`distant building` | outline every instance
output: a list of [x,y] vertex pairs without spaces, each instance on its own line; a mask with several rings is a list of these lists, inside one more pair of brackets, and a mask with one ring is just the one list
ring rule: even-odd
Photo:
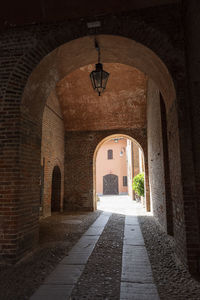
[[144,166],[143,155],[138,145],[130,140],[123,137],[113,138],[105,142],[100,148],[97,155],[96,164],[96,190],[98,195],[118,195],[129,194],[133,200],[135,198],[135,194],[132,188],[132,181],[133,177],[144,170]]
[[114,138],[110,140],[105,142],[100,148],[97,155],[96,165],[97,179],[96,184],[96,188],[97,194],[102,195],[109,195],[128,194],[127,170],[126,153],[127,139],[123,138]]

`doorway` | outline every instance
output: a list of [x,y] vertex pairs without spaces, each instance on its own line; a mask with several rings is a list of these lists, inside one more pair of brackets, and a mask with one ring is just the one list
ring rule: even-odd
[[118,176],[113,174],[108,174],[104,176],[103,177],[103,195],[117,195],[119,194],[118,183]]
[[61,172],[59,167],[57,166],[55,166],[53,170],[52,179],[52,186],[51,203],[51,211],[54,212],[59,212],[61,207],[60,203],[61,201]]

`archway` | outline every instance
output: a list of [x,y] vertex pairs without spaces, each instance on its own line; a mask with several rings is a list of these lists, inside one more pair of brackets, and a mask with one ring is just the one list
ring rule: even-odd
[[51,200],[51,211],[54,212],[59,212],[61,208],[61,172],[59,167],[57,166],[55,166],[53,170],[52,177],[52,183]]
[[[77,39],[67,43],[54,50],[40,62],[29,78],[23,96],[21,108],[22,124],[26,122],[26,126],[31,128],[31,134],[34,136],[29,138],[35,140],[35,135],[40,141],[41,135],[41,117],[45,102],[52,91],[57,92],[58,86],[62,86],[68,74],[77,69],[96,62],[96,51],[94,47],[94,37],[90,36]],[[133,67],[143,72],[148,80],[150,77],[156,84],[163,97],[166,106],[167,122],[178,128],[175,104],[176,94],[173,82],[168,70],[165,65],[155,53],[145,46],[130,39],[119,36],[105,35],[99,35],[98,39],[101,49],[101,53],[102,61],[106,63],[119,63]],[[179,151],[179,135],[177,130],[175,135],[171,136],[169,146],[169,157],[180,156]],[[27,185],[31,185],[29,179],[32,177],[37,178],[39,171],[39,161],[36,160],[37,153],[35,150],[33,161],[35,164],[35,173],[30,174],[30,177],[26,177]],[[33,156],[32,147],[26,147],[22,144],[22,152],[28,152],[29,157]],[[172,183],[176,182],[180,187],[181,183],[181,179],[176,177],[171,177]],[[27,132],[22,128],[21,132],[26,138]],[[95,98],[96,96],[91,87],[91,92]],[[170,165],[170,172],[173,171],[173,165]],[[35,147],[38,151],[38,139]],[[177,143],[177,150],[172,146]],[[172,187],[177,191],[177,185]],[[22,162],[25,164],[24,169],[26,168],[26,162]],[[40,77],[40,82],[37,81]],[[25,197],[26,192],[23,192]],[[36,188],[35,193],[38,192]],[[88,80],[87,84],[90,84]]]
[[[55,87],[57,83],[74,70],[87,65],[96,63],[96,50],[94,46],[94,36],[90,36],[77,39],[67,43],[57,48],[46,56],[45,56],[32,73],[29,78],[23,94],[21,110],[31,115],[38,120],[41,116],[45,102],[47,98]],[[168,111],[176,98],[176,94],[173,82],[168,70],[165,65],[155,53],[145,46],[130,39],[121,36],[103,35],[98,35],[98,41],[101,47],[101,58],[103,62],[112,63],[119,63],[131,66],[140,70],[156,83],[161,93],[166,104],[166,109]],[[38,75],[40,78],[40,83],[38,83]],[[31,104],[35,101],[34,105]]]
[[[104,137],[98,144],[94,152],[93,159],[93,201],[95,209],[97,208],[97,201],[100,195],[129,195],[132,200],[132,180],[134,176],[133,165],[135,161],[134,157],[137,147],[137,151],[142,153],[141,170],[138,169],[136,174],[144,171],[145,183],[145,195],[143,204],[146,210],[150,211],[151,204],[150,203],[149,186],[148,169],[148,165],[145,161],[145,153],[147,156],[147,150],[145,144],[143,145],[144,149],[141,146],[133,137],[125,134],[114,134]],[[106,163],[105,156],[108,147],[112,148],[114,157],[115,159],[112,164]],[[108,169],[110,170],[110,174],[105,174]],[[118,176],[121,181],[121,186],[119,183]],[[118,141],[123,142],[120,145]],[[126,186],[123,186],[125,182],[126,180]],[[113,175],[113,171],[117,173]],[[141,158],[138,157],[138,161]]]
[[62,113],[59,102],[54,92],[48,98],[45,105],[43,114],[42,125],[41,155],[41,166],[43,173],[41,184],[42,190],[42,199],[40,209],[40,214],[44,217],[50,216],[52,211],[51,207],[52,185],[52,173],[55,166],[59,167],[61,174],[61,202],[59,210],[63,210],[64,183],[64,150],[65,140],[64,135],[65,135],[63,118]]
[[[20,153],[30,158],[28,161],[21,159],[22,166],[20,169],[22,179],[27,188],[26,190],[20,190],[20,194],[21,198],[30,197],[30,193],[34,200],[35,214],[32,219],[34,230],[37,231],[35,224],[38,219],[38,214],[37,210],[40,191],[38,185],[38,180],[40,173],[40,152],[42,115],[45,103],[50,94],[57,91],[58,84],[59,86],[69,73],[77,69],[96,62],[96,51],[94,47],[94,36],[79,38],[61,46],[45,56],[32,73],[29,78],[24,91],[21,107],[21,136]],[[156,84],[164,99],[166,106],[167,122],[173,122],[173,126],[177,126],[176,109],[175,103],[176,95],[174,85],[172,79],[166,66],[155,53],[145,46],[130,39],[118,36],[106,35],[99,35],[98,40],[101,47],[102,57],[102,61],[106,63],[118,63],[130,66],[136,68],[145,74],[147,79],[151,78]],[[83,185],[83,189],[76,194],[72,195],[71,200],[73,203],[75,197],[85,200],[87,197],[89,206],[85,208],[95,209],[96,205],[93,201],[90,185],[86,192]],[[175,135],[171,136],[169,147],[170,158],[174,156],[180,158],[179,147],[179,134],[177,130]],[[177,191],[177,185],[181,187],[181,178],[175,177],[171,179],[174,184],[173,188]],[[32,164],[32,171],[27,175],[27,171],[29,168],[29,160]],[[145,138],[145,130],[141,129]],[[180,160],[178,160],[178,168],[180,168]],[[172,147],[176,142],[177,148]],[[170,166],[170,172],[174,167]],[[89,177],[91,174],[88,170]],[[181,202],[181,210],[183,206]],[[151,208],[147,207],[148,211]],[[176,193],[171,194],[176,195]]]

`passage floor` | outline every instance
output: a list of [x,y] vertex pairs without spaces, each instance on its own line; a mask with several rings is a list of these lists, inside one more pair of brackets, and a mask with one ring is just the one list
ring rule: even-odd
[[[53,272],[48,277],[32,297],[31,300],[50,299],[48,300],[61,299],[78,299],[139,299],[144,299],[155,300],[159,299],[156,287],[154,283],[151,267],[140,228],[137,216],[114,214],[104,211],[83,235],[65,258],[61,261]],[[118,207],[120,211],[120,201],[127,202],[127,213],[131,213],[132,204],[127,197],[118,198]],[[116,198],[113,198],[115,202],[117,204]],[[107,197],[106,201],[111,200]]]
[[0,281],[0,299],[77,299],[150,299],[200,299],[200,284],[192,278],[185,268],[177,259],[174,253],[173,239],[165,234],[151,215],[146,215],[141,205],[131,200],[126,196],[101,197],[98,207],[102,210],[94,213],[70,214],[56,214],[51,217],[41,221],[40,240],[40,247],[31,255],[15,266],[1,266]]

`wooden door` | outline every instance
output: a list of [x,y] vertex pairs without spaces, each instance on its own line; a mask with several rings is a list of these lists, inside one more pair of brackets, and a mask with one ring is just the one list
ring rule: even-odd
[[108,174],[104,176],[103,177],[103,194],[106,195],[115,195],[119,194],[118,189],[118,176],[113,174]]

